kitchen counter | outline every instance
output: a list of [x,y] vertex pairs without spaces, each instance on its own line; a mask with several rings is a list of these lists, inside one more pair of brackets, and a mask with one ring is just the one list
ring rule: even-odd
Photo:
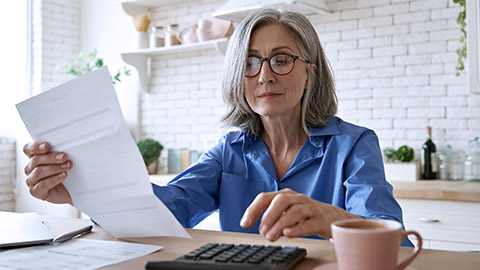
[[[394,196],[399,199],[419,199],[442,200],[460,201],[469,202],[480,202],[480,182],[458,181],[428,180],[419,180],[415,182],[392,182]],[[159,174],[157,175],[150,175],[150,178],[153,183],[160,185],[164,185],[176,176],[173,174]]]
[[[456,251],[463,251],[480,252],[480,228],[478,225],[480,221],[480,182],[458,181],[426,180],[419,180],[415,182],[390,182],[393,186],[393,193],[403,211],[403,219],[406,230],[414,230],[418,232],[423,236],[423,249],[434,249]],[[415,243],[415,239],[411,238],[410,240]]]
[[473,202],[480,202],[480,182],[458,181],[430,180],[419,180],[415,182],[390,182],[394,188],[393,191],[395,197],[401,199],[419,199],[442,200]]

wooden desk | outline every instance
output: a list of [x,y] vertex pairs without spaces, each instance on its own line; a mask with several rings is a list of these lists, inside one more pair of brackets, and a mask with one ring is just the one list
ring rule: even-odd
[[[165,246],[162,250],[146,256],[127,261],[117,264],[108,266],[102,269],[144,269],[144,265],[146,261],[155,260],[172,260],[184,254],[209,242],[230,243],[238,244],[242,243],[267,245],[272,243],[268,242],[263,236],[254,234],[237,233],[187,229],[193,239],[173,238],[166,237],[138,238],[130,238],[121,240],[132,242]],[[480,254],[432,250],[423,250],[419,256],[410,267],[417,270],[425,270],[460,269],[465,270],[472,269],[478,269],[480,262]],[[277,245],[299,246],[307,249],[307,256],[296,269],[311,269],[318,265],[333,262],[335,261],[334,247],[329,241],[298,238],[283,238],[273,243]],[[73,226],[76,227],[89,222],[88,220],[48,217],[44,217],[44,221],[53,233],[56,234],[66,231]],[[96,225],[93,231],[82,238],[118,241],[100,227]],[[400,252],[400,260],[409,255],[412,249],[410,248],[401,247]]]

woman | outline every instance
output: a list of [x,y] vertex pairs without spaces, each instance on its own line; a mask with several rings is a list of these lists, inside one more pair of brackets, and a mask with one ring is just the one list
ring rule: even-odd
[[[280,12],[270,9],[264,9],[248,17],[239,25],[231,39],[226,55],[223,94],[229,111],[223,119],[228,127],[236,127],[241,130],[228,133],[194,165],[180,174],[165,187],[153,186],[154,192],[169,208],[185,227],[192,227],[219,208],[221,226],[222,230],[260,233],[273,242],[283,235],[288,237],[307,236],[331,238],[330,224],[337,220],[357,217],[391,219],[402,221],[402,211],[392,195],[392,188],[385,180],[382,160],[377,138],[373,131],[347,123],[334,116],[337,110],[337,102],[331,70],[314,28],[304,16],[293,12]],[[67,158],[66,153],[50,152],[48,143],[31,143],[25,146],[24,151],[31,159],[25,169],[28,185],[33,196],[55,203],[72,203],[69,195],[62,183],[73,164]],[[411,245],[406,239],[405,244]]]

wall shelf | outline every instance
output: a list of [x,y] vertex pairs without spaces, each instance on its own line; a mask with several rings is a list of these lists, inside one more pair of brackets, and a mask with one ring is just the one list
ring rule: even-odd
[[139,14],[146,13],[148,12],[150,8],[169,5],[174,5],[184,3],[192,2],[192,0],[122,0],[124,1],[120,1],[125,12],[131,16],[134,16]]
[[207,41],[194,43],[177,45],[168,47],[160,47],[152,49],[139,49],[134,51],[128,52],[123,53],[122,55],[140,55],[155,56],[165,54],[169,54],[181,52],[187,52],[196,51],[200,50],[214,48],[221,53],[225,55],[225,51],[228,44],[228,38],[219,38],[221,39],[209,40]]
[[149,64],[151,56],[167,55],[176,53],[197,51],[201,50],[210,49],[216,49],[220,53],[224,55],[229,42],[228,38],[219,38],[221,39],[210,40],[203,42],[179,45],[168,47],[163,47],[151,49],[139,49],[134,51],[122,53],[122,59],[128,64],[134,66],[137,70],[139,74],[140,84],[142,91],[149,92],[150,65]]
[[331,13],[330,9],[324,0],[292,0],[248,1],[228,0],[225,4],[219,7],[212,15],[217,18],[239,22],[249,15],[255,12],[261,8],[270,8],[286,10],[297,12],[306,15],[310,15],[322,13]]
[[[210,49],[215,49],[222,54],[225,54],[229,41],[227,37],[218,39],[195,43],[178,45],[169,47],[162,47],[150,49],[140,49],[122,53],[121,55],[123,60],[128,64],[133,66],[137,69],[139,76],[141,90],[148,93],[150,89],[149,81],[150,81],[150,62],[151,57],[161,55],[166,55],[178,53],[196,51]],[[123,10],[129,15],[133,17],[139,14],[146,13],[148,14],[151,8],[192,2],[195,0],[120,0]]]

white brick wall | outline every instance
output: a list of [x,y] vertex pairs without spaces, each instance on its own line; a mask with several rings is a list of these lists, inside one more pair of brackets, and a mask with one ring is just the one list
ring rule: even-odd
[[[345,120],[374,129],[379,136],[382,147],[407,144],[419,151],[425,137],[425,126],[432,125],[434,142],[439,150],[450,144],[455,148],[466,150],[471,139],[475,136],[480,136],[480,95],[469,93],[465,71],[458,78],[454,75],[457,58],[455,52],[459,42],[460,30],[455,21],[460,8],[450,0],[353,0],[349,1],[327,0],[329,7],[333,10],[333,14],[320,14],[309,17],[314,25],[325,48],[334,70],[339,100],[339,115]],[[155,57],[152,62],[152,93],[143,94],[142,113],[142,137],[155,137],[167,147],[184,147],[201,150],[214,144],[224,131],[218,123],[224,109],[221,97],[221,85],[223,57],[213,49],[197,52],[181,53]],[[218,0],[203,0],[154,9],[154,21],[162,24],[179,23],[181,28],[194,23],[200,18],[209,18],[211,13],[225,1]]]
[[[419,151],[424,139],[425,126],[432,125],[434,141],[440,150],[450,143],[454,148],[468,149],[468,140],[480,135],[480,96],[469,93],[465,71],[458,78],[454,74],[456,59],[455,51],[458,45],[460,34],[459,26],[455,22],[459,9],[451,0],[398,1],[394,0],[352,1],[327,0],[333,14],[321,14],[310,17],[330,59],[335,75],[340,106],[339,115],[348,121],[373,128],[379,136],[382,147],[407,144]],[[143,94],[142,113],[142,137],[155,137],[167,147],[184,147],[201,150],[214,144],[224,131],[219,124],[219,119],[224,111],[221,95],[221,83],[223,56],[212,50],[168,55],[154,58],[152,62],[152,93]],[[154,9],[154,21],[161,24],[179,23],[181,28],[194,23],[200,18],[209,18],[212,11],[224,2],[219,0],[205,0]]]
[[[223,132],[219,124],[219,120],[224,110],[221,94],[221,82],[223,63],[223,57],[214,48],[206,50],[153,57],[151,64],[152,68],[151,89],[150,93],[143,93],[142,100],[142,114],[141,137],[152,137],[158,139],[167,148],[183,147],[201,151],[215,144]],[[195,23],[201,18],[211,18],[211,13],[224,1],[192,1],[194,2],[153,9],[153,23],[160,24],[179,23],[179,29]],[[166,156],[167,151],[162,151],[162,155]]]
[[[337,81],[337,89],[340,105],[339,115],[348,121],[373,128],[379,136],[382,147],[390,146],[397,147],[405,143],[419,151],[424,139],[424,130],[426,125],[432,125],[434,141],[440,149],[449,144],[456,148],[467,150],[469,141],[480,134],[474,125],[479,123],[480,114],[478,102],[468,102],[479,99],[478,95],[469,94],[465,71],[458,78],[454,74],[454,68],[457,60],[455,52],[460,38],[459,26],[454,22],[460,8],[450,0],[398,1],[352,1],[356,4],[343,5],[339,1],[333,0],[327,2],[335,13],[348,14],[357,14],[358,27],[345,30],[332,29],[316,25],[321,40],[326,48],[327,56],[337,51],[331,49],[328,44],[332,43],[332,38],[324,39],[323,36],[331,37],[333,32],[342,32],[339,39],[335,39],[334,43],[342,43],[346,33],[364,33],[364,36],[354,37],[359,47],[341,51],[337,60],[332,62]],[[354,70],[343,64],[346,60],[344,56],[368,47],[372,51],[368,59],[361,59],[358,69],[363,76],[359,76],[356,71],[349,79],[347,75]],[[347,17],[341,16],[328,22],[332,25],[341,24]],[[352,89],[352,84],[344,82],[355,80],[357,88]],[[370,14],[374,12],[372,17],[363,17],[359,14]],[[351,25],[355,25],[350,16],[347,22]],[[321,23],[320,19],[312,17],[312,21]],[[393,126],[389,127],[389,122],[384,120],[393,120]],[[369,88],[374,95],[368,97]],[[370,115],[365,109],[371,109]],[[368,7],[362,4],[368,2]],[[362,50],[362,55],[368,54]],[[373,30],[374,36],[370,34]]]
[[67,80],[71,79],[71,76],[64,74],[63,71],[57,70],[57,66],[62,58],[68,61],[74,59],[79,51],[80,45],[80,0],[32,0],[32,11],[32,93],[36,94],[54,87]]
[[15,139],[7,137],[0,137],[0,211],[15,211],[15,197],[13,188],[12,183],[12,175],[14,167],[13,167],[16,157],[16,146]]

